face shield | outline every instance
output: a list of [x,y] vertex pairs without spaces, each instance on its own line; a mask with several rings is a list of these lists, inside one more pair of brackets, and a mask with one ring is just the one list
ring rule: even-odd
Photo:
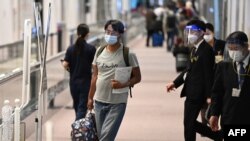
[[189,25],[185,27],[184,34],[184,42],[185,46],[189,46],[188,47],[192,46],[197,43],[198,39],[204,34],[204,31],[199,27],[195,25]]
[[244,49],[247,48],[248,44],[247,42],[244,42],[240,40],[236,39],[228,39],[226,43],[223,56],[223,60],[226,62],[230,62],[234,61],[239,62],[243,60],[246,56],[244,54]]

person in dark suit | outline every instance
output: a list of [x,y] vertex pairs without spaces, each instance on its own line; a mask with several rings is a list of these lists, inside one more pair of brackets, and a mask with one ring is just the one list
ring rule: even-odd
[[[214,52],[215,58],[215,63],[216,63],[214,67],[214,72],[216,69],[217,63],[218,63],[223,60],[223,56],[225,45],[226,42],[222,40],[218,39],[215,38],[214,31],[214,26],[210,23],[206,23],[206,31],[204,35],[204,39],[212,48]],[[211,103],[211,98],[209,98],[208,97],[207,102],[205,102],[200,112],[201,118],[202,123],[207,126],[210,115],[210,109],[209,107]]]
[[224,51],[225,45],[225,41],[218,39],[215,38],[214,33],[214,26],[210,23],[206,23],[206,32],[204,36],[205,41],[213,48],[216,58],[216,63],[220,62],[222,59],[222,58]]
[[205,22],[198,20],[191,20],[187,25],[185,29],[185,33],[187,33],[187,41],[193,48],[190,55],[190,61],[189,65],[186,70],[181,73],[174,81],[167,84],[166,88],[168,92],[174,89],[179,87],[180,85],[184,84],[183,88],[181,92],[181,97],[186,97],[184,108],[184,133],[185,141],[196,141],[196,132],[215,140],[219,140],[219,135],[217,132],[213,132],[209,127],[204,125],[197,121],[197,118],[202,107],[207,98],[210,96],[212,86],[213,78],[213,69],[215,62],[215,58],[213,50],[209,44],[205,40],[204,42],[203,36],[206,30]]
[[221,116],[221,124],[222,130],[225,125],[250,125],[250,113],[245,110],[250,108],[250,86],[250,55],[248,47],[249,47],[248,42],[248,38],[245,33],[240,31],[235,32],[231,33],[228,37],[226,41],[226,46],[225,50],[228,50],[229,59],[224,55],[225,60],[219,63],[215,75],[215,80],[213,85],[211,99],[212,97],[211,106],[211,112],[210,125],[213,131],[218,131],[219,127],[218,122],[219,116]]

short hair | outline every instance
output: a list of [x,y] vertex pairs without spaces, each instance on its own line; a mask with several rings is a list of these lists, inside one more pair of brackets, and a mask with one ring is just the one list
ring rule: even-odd
[[200,20],[196,19],[194,19],[190,21],[187,23],[187,27],[189,25],[195,25],[202,29],[205,33],[206,31],[206,26],[204,22]]
[[214,33],[214,26],[210,23],[206,23],[206,29],[208,29]]
[[113,30],[121,34],[123,34],[125,29],[125,28],[122,22],[118,20],[111,20],[107,21],[104,27],[104,30],[106,30],[110,24],[112,26]]
[[234,43],[239,44],[243,46],[246,46],[248,43],[248,38],[246,34],[244,32],[240,31],[236,31],[232,33],[227,37],[226,42],[229,43]]

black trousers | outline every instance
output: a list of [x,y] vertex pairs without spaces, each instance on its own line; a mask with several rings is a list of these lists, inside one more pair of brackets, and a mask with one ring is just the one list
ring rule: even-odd
[[204,103],[205,102],[199,101],[197,101],[186,99],[185,103],[184,112],[184,133],[185,141],[195,141],[196,139],[196,132],[211,139],[218,141],[221,140],[221,136],[222,137],[220,132],[213,132],[208,126],[201,123],[197,121],[197,118],[202,107]]
[[150,44],[149,45],[150,42],[150,37],[151,39],[153,32],[154,34],[154,30],[150,29],[147,29],[147,33],[146,44],[147,48]]
[[87,111],[87,107],[88,95],[90,87],[90,80],[87,80],[85,83],[81,82],[70,82],[70,90],[73,101],[73,105],[75,112],[76,117],[75,120],[78,120],[85,117]]

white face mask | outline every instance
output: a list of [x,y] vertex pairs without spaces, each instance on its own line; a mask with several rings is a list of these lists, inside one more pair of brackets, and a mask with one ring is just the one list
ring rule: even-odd
[[210,42],[213,38],[214,37],[210,34],[208,35],[204,35],[204,37],[202,38],[204,38],[206,42]]
[[195,44],[197,42],[198,38],[198,36],[197,35],[189,34],[188,37],[188,43],[193,44]]
[[104,38],[107,43],[107,44],[112,45],[116,43],[117,41],[117,36],[114,36],[105,34]]
[[237,62],[241,62],[245,57],[242,52],[242,51],[237,50],[239,51],[235,51],[229,50],[229,54],[230,58],[231,58],[235,61]]

